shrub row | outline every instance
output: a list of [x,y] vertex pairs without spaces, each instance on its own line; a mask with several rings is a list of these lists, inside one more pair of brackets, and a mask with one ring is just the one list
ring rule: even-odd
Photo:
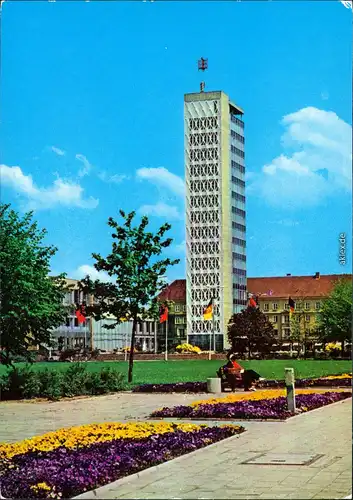
[[47,398],[51,400],[57,400],[63,397],[71,397],[83,395],[97,395],[120,391],[126,389],[124,375],[110,367],[104,368],[99,372],[88,372],[85,364],[79,363],[74,363],[62,372],[47,368],[43,370],[33,370],[30,364],[23,367],[12,367],[8,369],[7,373],[0,377],[0,400],[6,400],[29,399],[39,397]]

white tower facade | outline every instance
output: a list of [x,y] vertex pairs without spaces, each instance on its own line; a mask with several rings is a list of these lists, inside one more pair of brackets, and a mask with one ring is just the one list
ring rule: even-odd
[[[187,337],[189,342],[205,349],[209,348],[211,335],[215,332],[217,351],[227,347],[227,324],[233,312],[239,312],[246,304],[246,253],[245,192],[244,133],[243,110],[230,101],[227,95],[222,92],[201,92],[184,95],[185,170],[186,184],[186,265]],[[215,300],[214,322],[203,319],[203,312],[213,296]]]

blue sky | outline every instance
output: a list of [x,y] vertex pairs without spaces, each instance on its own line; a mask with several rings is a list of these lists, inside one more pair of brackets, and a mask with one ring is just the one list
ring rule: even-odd
[[[167,220],[171,222],[174,242],[169,255],[183,259],[168,275],[170,279],[185,277],[184,243],[183,156],[183,93],[198,91],[201,76],[196,69],[199,57],[209,58],[209,70],[204,76],[207,90],[223,90],[245,110],[247,190],[247,248],[249,276],[351,272],[351,110],[352,12],[337,2],[113,2],[5,2],[2,10],[2,118],[1,199],[22,212],[34,208],[37,221],[48,230],[47,240],[60,249],[53,261],[53,272],[66,272],[72,277],[81,277],[93,264],[91,252],[109,253],[111,241],[106,221],[121,209],[150,214],[151,227],[156,229]],[[339,235],[347,233],[347,265],[342,267],[338,261]]]

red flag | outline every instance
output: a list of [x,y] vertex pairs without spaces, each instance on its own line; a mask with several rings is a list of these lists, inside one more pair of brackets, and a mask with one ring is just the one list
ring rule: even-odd
[[290,296],[288,302],[290,310],[290,315],[294,313],[295,307],[295,303],[294,301]]
[[160,314],[160,323],[167,321],[168,317],[168,307],[164,305],[160,307],[159,316]]
[[249,302],[249,306],[254,308],[258,307],[257,306],[256,300],[252,297],[250,297]]
[[83,323],[86,321],[85,312],[85,306],[83,305],[78,305],[77,303],[77,308],[75,312],[75,314],[77,318],[79,324]]

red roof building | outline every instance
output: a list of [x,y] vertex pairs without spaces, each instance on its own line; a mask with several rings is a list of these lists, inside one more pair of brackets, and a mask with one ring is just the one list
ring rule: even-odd
[[[305,330],[314,334],[318,317],[322,304],[322,300],[329,296],[335,285],[340,279],[352,281],[352,274],[340,274],[322,275],[318,272],[311,276],[295,276],[289,275],[282,277],[247,278],[247,291],[258,297],[259,306],[272,324],[278,338],[284,340],[291,336],[288,298],[294,299],[295,304],[295,314],[299,314],[303,321]],[[160,300],[167,300],[174,301],[177,310],[186,314],[186,280],[182,279],[173,281],[160,295]],[[186,316],[184,320],[186,327]]]
[[312,276],[293,276],[289,275],[282,277],[247,278],[247,288],[250,293],[261,296],[268,296],[274,298],[286,298],[290,297],[295,298],[309,297],[314,298],[324,298],[328,296],[334,287],[334,285],[339,279],[352,280],[352,274],[332,275],[320,275],[320,273],[316,273]]
[[163,301],[166,300],[170,300],[170,301],[186,303],[186,279],[180,279],[174,281],[165,288],[159,295],[159,300]]
[[[257,295],[275,298],[299,298],[303,297],[322,298],[327,297],[333,289],[334,285],[338,280],[343,279],[348,281],[352,280],[352,274],[343,274],[321,275],[317,272],[313,276],[295,276],[289,275],[282,277],[273,277],[247,278],[247,286],[248,292]],[[174,281],[163,290],[159,296],[160,300],[169,300],[177,302],[186,302],[186,279],[180,279]]]

